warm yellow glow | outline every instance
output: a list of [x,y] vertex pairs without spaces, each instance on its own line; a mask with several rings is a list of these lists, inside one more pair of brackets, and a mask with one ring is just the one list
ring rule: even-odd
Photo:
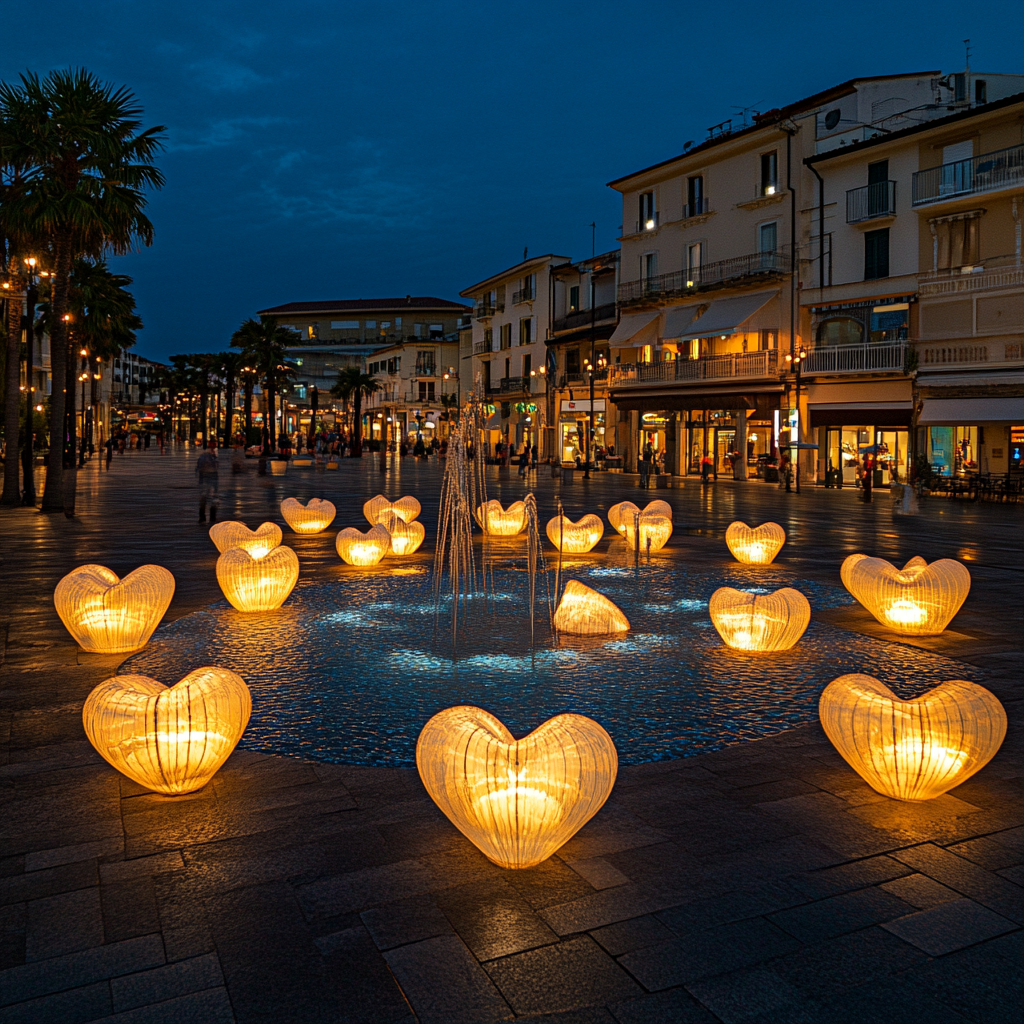
[[336,537],[336,548],[339,555],[347,564],[358,566],[368,566],[376,564],[382,560],[391,548],[391,537],[388,531],[383,525],[378,524],[373,526],[365,533],[351,527],[341,530]]
[[604,530],[603,524],[599,516],[588,513],[575,523],[564,516],[557,516],[548,521],[546,528],[546,535],[555,548],[567,553],[585,553],[591,551],[602,538]]
[[901,570],[882,559],[856,554],[845,559],[841,568],[841,578],[847,589],[879,622],[904,635],[931,635],[941,633],[960,609],[970,590],[970,572],[961,563],[951,559],[942,559],[929,564],[916,555]]
[[87,736],[97,751],[117,770],[145,788],[170,796],[193,792],[205,786],[229,756],[245,730],[251,711],[251,697],[245,682],[231,670],[207,667],[195,670],[171,687],[143,675],[124,675],[107,679],[91,692],[84,705],[83,722]]
[[261,555],[251,554],[243,548],[231,548],[219,557],[216,568],[218,582],[227,600],[240,612],[267,612],[280,608],[294,587],[299,577],[299,562],[295,551],[289,547],[279,546]]
[[246,551],[254,558],[261,558],[282,543],[283,536],[281,528],[275,523],[265,522],[255,531],[249,530],[244,524],[234,521],[224,521],[211,527],[208,534],[221,554],[233,549],[240,549]]
[[406,523],[411,523],[417,519],[421,511],[420,501],[411,496],[404,496],[393,502],[382,495],[378,495],[365,503],[363,507],[364,516],[371,525],[381,522],[382,518],[390,514],[396,515]]
[[328,527],[337,515],[335,505],[329,501],[317,498],[311,498],[305,506],[295,498],[287,498],[280,506],[281,514],[289,526],[294,532],[307,535],[320,533]]
[[731,523],[726,532],[726,543],[731,553],[737,561],[746,564],[767,565],[772,562],[781,549],[786,539],[785,531],[781,526],[773,522],[768,522],[752,528],[741,521]]
[[421,522],[415,521],[407,523],[395,514],[388,514],[383,517],[379,524],[385,528],[390,535],[390,552],[398,556],[414,553],[421,545],[425,538],[425,529]]
[[672,520],[664,515],[645,512],[640,512],[639,521],[633,516],[623,519],[623,535],[629,548],[635,551],[638,538],[640,552],[657,551],[664,547],[673,532]]
[[122,579],[104,566],[89,564],[77,568],[60,580],[54,592],[54,602],[58,615],[72,636],[84,650],[93,653],[125,653],[143,648],[159,624],[171,601],[175,587],[174,576],[165,568],[155,565],[143,565]]
[[810,606],[805,596],[795,589],[785,588],[768,595],[756,595],[724,586],[715,591],[709,602],[709,612],[713,625],[728,646],[745,651],[770,652],[786,650],[794,646],[806,630],[810,620]]
[[[625,521],[630,520],[641,511],[637,505],[629,501],[624,501],[610,507],[607,514],[609,522],[618,534],[625,534]],[[663,516],[671,521],[673,517],[672,507],[666,502],[658,498],[648,503],[642,511],[646,514],[654,514]]]
[[452,823],[492,861],[505,868],[528,868],[543,862],[565,844],[604,804],[613,787],[617,772],[617,754],[610,736],[595,720],[569,713],[552,718],[518,742],[498,719],[480,708],[461,706],[442,711],[427,722],[417,742],[417,768],[427,792]]
[[486,533],[496,536],[516,536],[526,528],[526,507],[523,501],[513,502],[506,510],[496,498],[484,503],[476,509],[475,517],[482,530]]
[[853,674],[839,677],[828,685],[820,698],[819,713],[824,732],[843,757],[874,790],[897,800],[917,801],[935,798],[963,782],[987,764],[1002,745],[1007,726],[1006,714],[999,700],[989,690],[965,680],[946,681],[915,700],[901,701],[880,681],[868,675]]
[[269,461],[270,470],[272,475],[285,475],[287,471],[288,462],[282,459],[274,459]]
[[554,616],[554,628],[560,632],[577,635],[596,635],[629,631],[630,624],[623,612],[607,597],[577,581],[571,579],[566,585]]

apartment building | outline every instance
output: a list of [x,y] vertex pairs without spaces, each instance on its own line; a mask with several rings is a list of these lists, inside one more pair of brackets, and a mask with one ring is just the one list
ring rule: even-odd
[[[840,235],[821,213],[816,167],[839,155],[995,102],[1019,89],[1020,76],[949,75],[927,72],[853,80],[780,109],[753,115],[749,123],[726,122],[711,127],[704,142],[687,144],[682,154],[609,183],[624,200],[618,292],[620,320],[608,343],[615,352],[609,375],[609,401],[615,405],[617,449],[632,463],[647,444],[664,453],[666,468],[677,474],[695,473],[705,452],[724,471],[727,453],[735,453],[733,473],[743,480],[788,443],[816,444],[806,411],[808,384],[815,384],[817,331],[836,295],[826,295],[819,278],[827,269],[830,288],[856,265],[857,302],[870,302],[878,341],[901,338],[900,313],[915,285],[916,265],[898,263],[884,289],[876,285],[883,267],[882,236]],[[903,366],[851,370],[845,380],[864,383],[874,403],[903,402],[907,384]],[[804,480],[823,478],[827,459],[806,448],[799,458]],[[824,328],[821,341],[843,343],[842,326],[836,323]],[[857,185],[875,186],[879,167]],[[865,267],[865,238],[875,261]],[[803,290],[817,281],[819,295]]]
[[343,369],[349,366],[363,367],[377,351],[406,342],[437,341],[457,331],[460,317],[471,311],[461,303],[434,297],[408,295],[400,298],[291,302],[261,310],[258,315],[269,315],[296,335],[295,343],[288,348],[289,359],[299,367],[294,393],[300,401],[305,399],[307,389],[315,385],[322,395],[326,395]]
[[553,321],[554,270],[570,262],[569,257],[548,254],[527,259],[461,291],[459,296],[473,300],[472,365],[473,387],[492,408],[487,427],[487,443],[492,446],[499,442],[520,447],[525,443],[538,446],[541,457],[545,458],[555,450],[555,428],[548,405],[547,378],[553,370],[546,343]]
[[810,213],[815,235],[826,239],[826,258],[805,279],[801,297],[801,321],[809,349],[801,371],[807,384],[801,409],[815,444],[817,479],[853,484],[857,458],[864,448],[878,445],[883,464],[904,480],[916,455],[942,476],[1004,472],[1020,466],[1024,437],[1024,273],[1021,261],[1021,219],[1024,214],[1024,82],[1020,76],[967,74],[959,89],[964,100],[938,117],[808,157],[806,164],[819,181],[816,207]]

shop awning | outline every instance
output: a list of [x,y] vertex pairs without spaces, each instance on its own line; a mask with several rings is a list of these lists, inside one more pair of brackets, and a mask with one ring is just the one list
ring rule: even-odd
[[937,399],[926,399],[918,423],[922,425],[974,425],[980,423],[1000,421],[1010,421],[1014,423],[1024,423],[1024,397],[1010,397],[1004,398],[995,397],[989,398]]
[[912,419],[912,402],[864,402],[812,404],[809,407],[811,427],[910,427]]
[[616,328],[609,341],[610,346],[636,346],[652,343],[653,338],[646,337],[650,334],[656,336],[656,332],[651,330],[651,326],[661,314],[657,311],[623,316]]
[[688,325],[678,340],[686,340],[717,335],[726,335],[735,333],[742,324],[778,295],[778,291],[774,290],[713,301],[703,315]]
[[680,337],[693,321],[697,315],[700,305],[689,305],[688,306],[674,307],[664,310],[664,323],[661,335],[664,340],[672,341]]

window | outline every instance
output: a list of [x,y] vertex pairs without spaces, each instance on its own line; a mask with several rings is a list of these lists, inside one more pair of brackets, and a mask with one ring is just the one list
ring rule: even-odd
[[890,212],[889,206],[888,183],[888,159],[868,164],[868,216],[873,217],[885,215]]
[[980,216],[980,212],[935,219],[929,223],[933,230],[936,261],[936,269],[948,269],[974,265],[980,258],[980,242],[979,238]]
[[421,350],[417,352],[416,369],[416,374],[423,376],[436,376],[435,354],[434,350]]
[[965,102],[967,98],[967,76],[963,73],[954,74],[954,102]]
[[435,381],[418,381],[418,400],[422,402],[427,401],[433,401],[435,396]]
[[530,375],[532,367],[532,355],[529,353],[523,355],[522,362],[522,376],[527,379]]
[[758,241],[758,251],[761,253],[771,253],[776,251],[777,247],[778,222],[771,222],[759,226]]
[[865,262],[864,279],[869,280],[889,277],[889,228],[868,232],[864,235],[865,245]]
[[485,328],[483,333],[484,335],[484,345],[486,351],[491,351],[493,343],[493,328]]
[[870,340],[874,343],[895,342],[908,340],[908,326],[909,304],[892,304],[873,307],[870,320]]
[[442,324],[431,324],[429,329],[430,331],[430,336],[431,340],[438,340],[443,338],[444,331]]
[[777,348],[777,331],[773,329],[762,329],[759,333],[759,345],[761,350],[771,350]]
[[521,301],[527,301],[535,299],[536,295],[536,274],[525,275],[521,282]]
[[985,80],[977,79],[974,84],[975,86],[975,96],[974,98],[975,104],[985,104],[987,101],[987,84]]
[[647,282],[657,277],[658,267],[657,253],[646,253],[640,257],[641,263],[641,280]]
[[306,330],[308,340],[309,339],[318,339],[318,325],[314,324],[308,326]]
[[655,195],[654,191],[650,191],[639,194],[639,217],[638,230],[651,230],[657,226],[657,215],[655,207]]
[[684,218],[697,216],[705,212],[703,176],[694,176],[687,179],[687,200]]
[[760,194],[764,196],[776,194],[778,183],[778,170],[777,151],[760,155]]
[[818,343],[822,345],[851,345],[862,344],[864,340],[864,327],[861,321],[850,317],[836,317],[824,321],[819,326],[817,332]]
[[580,373],[580,353],[578,348],[571,348],[566,350],[565,361],[565,371],[568,376],[578,376]]
[[519,321],[519,344],[522,346],[530,345],[533,340],[533,322],[532,318],[524,318]]
[[359,320],[343,320],[341,321],[331,321],[331,328],[337,330],[353,330],[359,328]]
[[500,349],[506,349],[511,348],[512,342],[512,338],[511,334],[512,330],[512,325],[509,323],[500,326]]
[[700,281],[700,269],[702,265],[702,243],[692,243],[687,248],[687,267],[688,273],[687,286],[691,286]]
[[376,329],[376,320],[365,320],[365,327],[368,329]]
[[569,312],[576,312],[579,308],[580,287],[578,286],[571,286],[569,290]]

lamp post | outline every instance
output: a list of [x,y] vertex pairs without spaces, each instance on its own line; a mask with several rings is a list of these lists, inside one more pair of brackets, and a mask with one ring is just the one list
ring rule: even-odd
[[84,466],[86,453],[86,417],[85,394],[85,386],[89,376],[87,360],[88,352],[86,348],[81,348],[79,353],[82,358],[82,366],[79,378],[81,385],[81,403],[80,407],[81,423],[81,434],[79,448],[78,464],[80,468]]
[[[543,363],[538,369],[531,369],[530,374],[531,378],[539,378],[543,381],[546,377],[546,367]],[[537,430],[538,434],[538,450],[540,447],[539,442],[541,438],[540,433],[543,423],[540,417],[538,416]],[[529,393],[532,395],[532,386]]]
[[[447,371],[443,375],[443,380],[455,379],[457,383],[457,420],[461,423],[461,381],[460,374],[456,371],[454,367],[449,366]],[[450,418],[450,409],[449,416]]]
[[785,358],[787,363],[791,365],[795,373],[795,407],[797,418],[796,437],[794,442],[792,425],[789,430],[791,450],[795,446],[796,454],[795,463],[796,493],[800,494],[800,468],[799,464],[800,438],[800,407],[801,369],[802,363],[807,357],[806,349],[802,347],[794,354],[787,354]]

